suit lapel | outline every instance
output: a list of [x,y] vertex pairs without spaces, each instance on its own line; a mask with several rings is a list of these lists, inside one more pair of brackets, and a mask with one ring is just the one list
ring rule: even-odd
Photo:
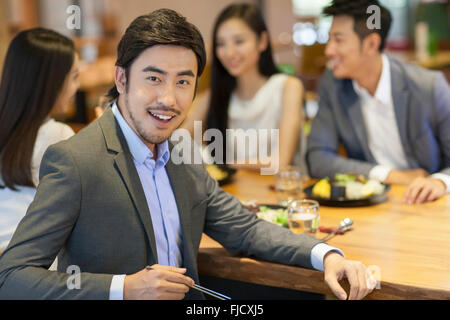
[[369,148],[368,144],[368,140],[366,132],[365,124],[362,113],[360,100],[353,88],[351,80],[344,80],[339,82],[340,88],[338,91],[338,95],[341,105],[347,108],[348,115],[354,131],[361,147],[362,147],[365,157],[367,161],[374,162],[375,160]]
[[130,154],[126,154],[122,152],[115,157],[115,161],[116,167],[124,183],[135,206],[146,233],[149,240],[149,243],[154,255],[154,261],[149,261],[149,263],[157,263],[157,253],[156,244],[152,222],[144,191],[140,182],[140,179]]
[[116,121],[111,109],[110,107],[99,120],[99,123],[103,131],[103,132],[107,149],[116,153],[114,160],[115,166],[128,192],[146,232],[151,250],[152,250],[154,259],[153,261],[148,261],[149,264],[157,263],[157,253],[156,244],[152,222],[144,191],[140,182],[140,179],[135,166],[127,144],[119,125]]
[[417,165],[413,155],[411,147],[408,136],[408,111],[409,101],[410,95],[407,89],[403,74],[394,61],[390,58],[391,84],[391,89],[393,102],[397,125],[403,149],[409,165],[409,167],[414,167]]
[[[170,158],[166,165],[166,169],[176,201],[181,224],[183,233],[183,255],[184,265],[187,267],[189,275],[195,279],[197,278],[196,262],[192,245],[192,233],[191,218],[189,210],[192,207],[190,198],[187,191],[189,187],[184,178],[185,173],[183,167],[185,165],[175,165]],[[170,147],[170,151],[172,151],[173,146],[169,143]]]

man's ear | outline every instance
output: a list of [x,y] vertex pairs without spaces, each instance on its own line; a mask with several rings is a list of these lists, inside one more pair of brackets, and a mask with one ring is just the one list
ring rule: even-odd
[[371,55],[379,52],[379,49],[381,45],[381,38],[379,34],[374,32],[365,37],[363,41],[363,50],[367,53],[371,54]]
[[126,74],[125,69],[119,66],[116,66],[115,73],[115,83],[117,90],[119,93],[120,94],[125,94],[126,90],[126,83],[127,79],[126,78]]

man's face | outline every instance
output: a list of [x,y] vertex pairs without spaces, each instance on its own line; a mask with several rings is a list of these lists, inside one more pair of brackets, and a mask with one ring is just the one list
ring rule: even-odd
[[147,145],[158,144],[169,138],[173,131],[180,126],[187,114],[193,100],[197,75],[197,61],[195,53],[188,48],[172,45],[156,45],[145,50],[135,59],[130,68],[128,80],[126,79],[125,70],[119,66],[116,70],[116,85],[120,94],[119,101],[119,108],[124,118],[130,126]]
[[354,21],[352,17],[348,16],[335,16],[334,18],[329,32],[330,36],[326,47],[325,54],[330,63],[336,78],[354,78],[361,71],[361,67],[367,62],[364,47],[354,29]]

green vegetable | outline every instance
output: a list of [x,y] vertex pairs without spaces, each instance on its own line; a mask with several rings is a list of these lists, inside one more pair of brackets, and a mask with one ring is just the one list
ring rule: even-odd
[[286,209],[285,211],[278,213],[276,217],[276,223],[282,226],[287,226],[288,224],[288,215]]
[[343,174],[337,173],[335,176],[335,181],[342,182],[346,183],[344,182],[355,181],[357,176],[348,174]]

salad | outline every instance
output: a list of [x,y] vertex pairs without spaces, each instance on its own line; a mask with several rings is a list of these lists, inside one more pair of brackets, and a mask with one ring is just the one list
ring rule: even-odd
[[284,227],[289,225],[288,224],[288,217],[287,210],[285,209],[275,209],[265,206],[261,205],[263,206],[259,206],[259,212],[257,212],[257,214],[258,218],[259,218],[272,223],[277,224]]
[[256,214],[258,218],[262,219],[269,222],[285,227],[289,226],[288,225],[288,216],[287,209],[283,208],[274,208],[268,205],[259,205],[254,201],[249,201],[245,202],[242,202],[243,206],[248,210]]
[[326,199],[349,200],[365,199],[373,195],[381,195],[385,190],[385,185],[378,181],[377,180],[369,179],[361,175],[337,173],[332,181],[328,177],[322,179],[313,186],[312,193],[314,196]]

